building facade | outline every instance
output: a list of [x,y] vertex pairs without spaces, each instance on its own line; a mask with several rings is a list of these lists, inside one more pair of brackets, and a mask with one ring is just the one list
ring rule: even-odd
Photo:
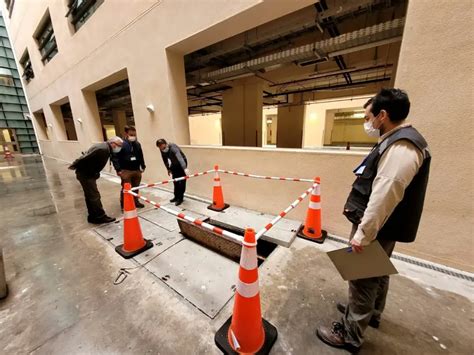
[[20,77],[2,13],[0,13],[0,153],[7,147],[10,151],[21,153],[38,153],[39,151],[32,121],[31,120]]
[[[128,1],[65,1],[43,0],[31,2],[19,1],[10,6],[8,23],[14,50],[24,70],[23,79],[43,155],[70,161],[91,145],[123,130],[125,124],[135,124],[148,163],[144,180],[150,182],[161,179],[166,174],[155,146],[156,139],[164,137],[183,146],[193,171],[207,170],[217,163],[229,169],[275,176],[322,177],[324,227],[330,232],[346,236],[351,228],[341,212],[353,179],[352,170],[366,154],[364,149],[344,151],[347,144],[360,140],[360,104],[382,87],[393,85],[408,91],[412,104],[410,120],[428,140],[433,154],[432,170],[425,209],[416,243],[397,247],[399,251],[471,272],[473,210],[472,169],[465,166],[472,159],[473,123],[472,117],[473,51],[471,18],[473,3],[468,0],[431,2],[426,0],[392,1],[324,1],[304,0],[178,1],[156,0]],[[223,180],[226,199],[229,203],[276,214],[305,189],[302,185],[275,185],[271,182],[244,181],[231,177]],[[209,129],[217,127],[221,135],[213,134],[213,141],[224,146],[190,146],[190,114],[221,114],[221,123],[214,118]],[[195,179],[189,185],[190,193],[209,198],[211,181]],[[295,74],[318,79],[306,90],[304,82],[295,82]],[[303,109],[310,102],[328,102],[332,103],[322,111],[317,108]],[[342,108],[333,105],[341,98],[360,101]],[[304,219],[305,207],[293,211],[293,218]],[[343,131],[354,122],[359,128],[349,135]],[[262,108],[272,106],[276,111],[264,115]],[[324,120],[332,122],[331,135]],[[319,149],[321,145],[335,145],[330,149]],[[291,37],[296,27],[299,35]],[[292,61],[283,62],[288,54]]]

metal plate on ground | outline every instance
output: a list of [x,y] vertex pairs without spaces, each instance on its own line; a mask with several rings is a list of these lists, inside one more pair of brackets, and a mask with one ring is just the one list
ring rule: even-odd
[[[212,219],[228,224],[243,228],[251,227],[258,231],[269,223],[275,216],[264,214],[258,214],[254,211],[247,210],[242,208],[235,207],[231,207],[223,213],[213,216]],[[295,238],[296,232],[301,224],[301,222],[287,219],[283,219],[262,237],[262,239],[269,241],[282,246],[289,247]]]
[[173,231],[178,230],[177,217],[166,212],[160,209],[154,209],[140,214],[140,217],[144,218],[148,221],[152,222],[158,226],[167,230],[168,231]]
[[233,296],[236,281],[238,273],[238,264],[189,240],[185,239],[164,252],[157,258],[145,266],[151,272],[208,316],[213,319],[218,313]]
[[[177,231],[170,232],[139,216],[139,219],[143,237],[152,241],[154,245],[154,247],[135,257],[134,259],[141,263],[147,261],[153,256],[159,254],[178,242],[183,239],[183,236]],[[94,229],[100,236],[109,241],[114,245],[114,247],[123,243],[123,221],[119,221],[118,223],[113,223]]]

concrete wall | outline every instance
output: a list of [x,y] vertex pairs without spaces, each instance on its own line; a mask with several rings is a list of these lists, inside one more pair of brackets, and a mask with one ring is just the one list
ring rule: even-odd
[[473,199],[473,158],[474,126],[473,98],[474,78],[473,73],[474,43],[474,33],[472,24],[473,2],[469,0],[437,0],[435,6],[431,0],[413,0],[409,2],[406,24],[395,85],[408,91],[412,104],[410,119],[428,141],[433,156],[427,198],[420,229],[421,238],[415,243],[421,257],[435,255],[443,263],[456,265],[465,269],[473,270],[473,228],[474,222]]
[[196,115],[189,117],[190,141],[191,145],[222,145],[222,138],[221,115],[220,113],[216,114]]

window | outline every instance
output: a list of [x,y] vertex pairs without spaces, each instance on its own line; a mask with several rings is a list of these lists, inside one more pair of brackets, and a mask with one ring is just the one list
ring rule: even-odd
[[71,107],[69,103],[64,104],[60,106],[62,116],[64,123],[64,127],[66,134],[67,140],[77,140],[77,136],[72,113]]
[[15,2],[15,0],[5,0],[6,8],[9,12],[9,17],[11,17],[11,16]]
[[76,31],[81,27],[96,10],[103,2],[105,0],[69,0],[68,5],[69,9],[65,17],[69,17],[70,22],[73,24]]
[[36,127],[37,125],[39,139],[46,140],[50,140],[49,135],[48,128],[44,113],[42,111],[38,111],[33,114],[34,117],[36,122]]
[[4,68],[0,68],[0,85],[9,86],[14,86],[13,74],[10,69]]
[[23,73],[22,76],[25,80],[27,82],[34,78],[34,74],[31,62],[28,51],[26,49],[25,52],[21,58],[20,63],[23,69]]
[[58,49],[51,20],[49,13],[48,13],[46,18],[35,36],[35,38],[38,44],[39,50],[42,56],[42,60],[43,64],[47,64],[58,52]]

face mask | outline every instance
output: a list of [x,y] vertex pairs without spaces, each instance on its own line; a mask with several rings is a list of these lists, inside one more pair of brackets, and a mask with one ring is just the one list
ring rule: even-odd
[[169,151],[169,147],[167,147],[162,150],[165,154],[166,153]]
[[113,147],[112,149],[113,153],[119,153],[121,151],[121,147],[120,147],[116,146],[118,147]]
[[128,139],[130,142],[135,142],[137,138],[135,137],[137,136],[129,136]]
[[380,130],[373,127],[373,119],[366,122],[364,122],[364,129],[367,135],[371,137],[379,138],[380,136]]

